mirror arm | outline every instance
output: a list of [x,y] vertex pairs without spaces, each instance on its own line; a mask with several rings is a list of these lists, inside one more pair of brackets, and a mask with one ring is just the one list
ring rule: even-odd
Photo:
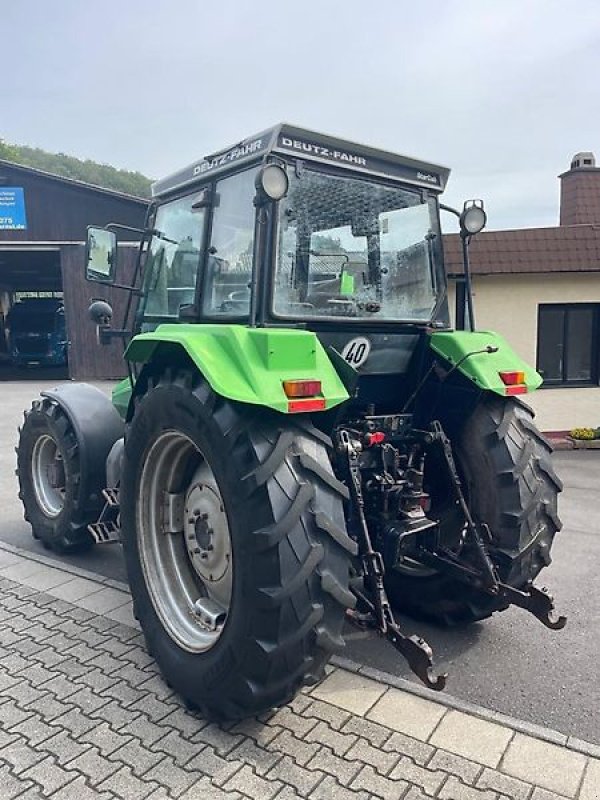
[[109,284],[111,288],[126,290],[130,291],[133,294],[140,296],[143,294],[143,290],[130,285],[114,283]]
[[132,336],[132,331],[125,329],[114,329],[110,327],[110,325],[99,324],[97,327],[97,332],[98,340],[101,345],[107,345],[111,343],[113,339],[125,339]]

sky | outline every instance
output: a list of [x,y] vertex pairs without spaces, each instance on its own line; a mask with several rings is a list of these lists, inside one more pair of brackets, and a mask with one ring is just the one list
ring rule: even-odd
[[193,0],[4,0],[0,17],[3,68],[0,83],[0,138],[139,171],[155,179],[282,120],[450,167],[452,171],[444,202],[459,207],[468,198],[484,199],[490,230],[558,224],[559,174],[567,169],[575,152],[592,150],[600,160],[600,3],[596,0],[393,0],[215,1]]

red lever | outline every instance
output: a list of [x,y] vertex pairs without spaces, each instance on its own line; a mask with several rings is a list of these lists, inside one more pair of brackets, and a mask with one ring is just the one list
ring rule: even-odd
[[373,433],[369,433],[365,435],[365,443],[368,448],[375,445],[380,444],[385,440],[385,434],[382,432],[375,432]]

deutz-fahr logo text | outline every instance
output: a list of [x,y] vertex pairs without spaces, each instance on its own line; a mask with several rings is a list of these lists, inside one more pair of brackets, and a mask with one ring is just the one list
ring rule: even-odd
[[262,139],[258,139],[246,144],[240,145],[207,161],[206,160],[195,166],[193,170],[194,177],[203,174],[216,168],[234,162],[239,159],[252,154],[260,150],[262,146]]
[[366,166],[366,158],[339,150],[335,150],[313,143],[290,138],[283,136],[281,139],[281,146],[290,149],[307,153],[316,156],[362,166]]

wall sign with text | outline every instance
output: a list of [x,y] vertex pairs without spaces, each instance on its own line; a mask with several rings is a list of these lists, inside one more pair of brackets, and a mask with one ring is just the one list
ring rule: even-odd
[[6,187],[0,186],[0,230],[27,230],[27,224],[24,193],[23,187]]

